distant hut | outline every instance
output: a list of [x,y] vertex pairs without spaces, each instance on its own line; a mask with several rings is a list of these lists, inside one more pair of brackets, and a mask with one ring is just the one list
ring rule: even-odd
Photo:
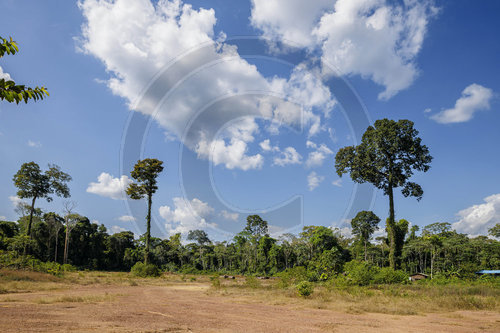
[[409,281],[416,281],[426,279],[428,278],[428,275],[421,273],[417,273],[410,275],[409,279],[411,280]]
[[500,270],[481,270],[475,273],[478,275],[483,275],[496,276],[500,276]]

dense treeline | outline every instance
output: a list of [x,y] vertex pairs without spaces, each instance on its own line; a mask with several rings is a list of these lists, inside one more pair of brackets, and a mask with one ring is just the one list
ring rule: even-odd
[[[248,216],[246,227],[230,241],[212,242],[203,230],[190,231],[185,241],[181,241],[181,234],[175,234],[168,239],[150,238],[150,262],[164,270],[195,273],[200,271],[239,274],[273,275],[290,268],[302,267],[310,281],[327,279],[343,272],[348,268],[354,269],[352,262],[363,263],[363,269],[389,267],[389,246],[387,237],[378,237],[376,244],[366,239],[366,234],[359,233],[351,238],[343,237],[338,230],[320,226],[306,226],[299,235],[285,234],[276,239],[268,235],[268,223],[256,215]],[[144,260],[146,237],[135,239],[133,232],[127,231],[109,235],[105,227],[91,222],[87,217],[73,214],[74,223],[68,230],[64,222],[69,220],[54,213],[43,213],[38,209],[33,216],[31,239],[25,235],[29,216],[21,217],[18,222],[0,222],[0,249],[21,255],[28,241],[31,249],[31,255],[39,260],[63,263],[65,245],[68,251],[67,263],[83,269],[114,270],[130,270],[133,265]],[[419,272],[435,275],[470,277],[479,269],[495,269],[500,267],[500,242],[485,236],[472,238],[452,230],[449,223],[436,223],[426,226],[418,236],[418,226],[408,230],[408,221],[402,220],[398,224],[403,225],[402,245],[398,255],[399,268],[407,274]],[[65,240],[67,230],[69,235],[67,244]]]

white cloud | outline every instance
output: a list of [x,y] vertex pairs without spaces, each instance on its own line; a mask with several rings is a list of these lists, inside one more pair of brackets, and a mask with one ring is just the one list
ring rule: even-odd
[[129,176],[123,175],[119,178],[113,178],[113,176],[107,173],[103,172],[98,177],[98,182],[91,182],[87,188],[87,192],[114,199],[116,200],[121,199],[126,199],[125,191],[129,184],[133,181],[127,177]]
[[[215,137],[225,119],[233,119],[238,116],[249,115],[271,119],[290,125],[301,124],[308,125],[311,136],[320,129],[320,118],[312,113],[312,109],[335,104],[326,87],[321,90],[322,82],[303,68],[296,68],[289,81],[279,78],[266,78],[259,73],[256,67],[240,57],[235,46],[223,43],[223,39],[214,35],[214,27],[217,22],[214,9],[194,9],[178,0],[162,0],[153,5],[150,0],[117,0],[113,2],[93,0],[81,0],[79,5],[86,21],[82,28],[81,50],[102,61],[111,77],[106,83],[113,93],[126,99],[131,109],[153,117],[168,132],[169,136],[182,140],[186,147],[196,152],[199,158],[211,159],[213,163],[232,169],[248,170],[261,168],[265,159],[259,154],[251,155],[247,144],[253,140],[252,132],[246,128],[252,120],[235,123],[232,131],[226,131],[223,138]],[[155,74],[180,55],[201,45],[206,46],[198,59],[207,59],[212,61],[211,65],[200,69],[197,59],[182,57],[182,67],[192,70],[192,75],[185,77],[183,82],[170,92],[167,99],[163,101],[164,94],[149,96],[147,103],[135,104],[144,88],[148,86]],[[229,105],[222,106],[209,121],[199,122],[196,129],[185,134],[186,128],[204,106],[220,97],[230,95],[242,96]],[[305,102],[300,105],[245,94],[245,92],[265,91],[294,101]],[[238,136],[238,127],[251,134],[247,136]],[[161,100],[163,104],[159,108],[155,107]]]
[[10,77],[9,73],[4,72],[2,67],[0,65],[0,79],[5,79],[7,81],[12,80],[11,75]]
[[27,145],[30,147],[35,148],[39,148],[43,145],[38,141],[36,141],[28,140]]
[[7,217],[2,215],[1,217],[0,215],[0,220],[3,221],[7,220]]
[[424,113],[428,113],[432,112],[432,109],[430,108],[426,108],[425,110],[424,108]]
[[456,102],[454,108],[444,110],[430,117],[439,123],[455,123],[466,122],[472,119],[475,113],[481,110],[486,110],[490,108],[490,102],[493,96],[493,91],[490,89],[475,83],[468,86],[463,90],[462,95]]
[[123,232],[128,230],[126,229],[116,225],[113,225],[110,229],[112,234]]
[[135,217],[128,215],[124,215],[117,218],[117,219],[122,222],[132,222],[136,220]]
[[16,208],[20,203],[24,203],[26,202],[22,200],[22,199],[17,196],[9,196],[9,199],[14,207]]
[[253,0],[251,20],[253,26],[263,31],[264,36],[279,40],[290,40],[300,46],[312,48],[319,47],[326,61],[345,74],[353,74],[368,78],[385,87],[385,91],[378,95],[380,99],[388,99],[400,91],[410,86],[419,73],[414,60],[422,47],[429,19],[437,13],[437,9],[431,5],[430,1],[419,1],[406,0],[402,6],[383,0],[347,0],[307,2],[298,0],[293,1],[281,0],[277,1]]
[[231,213],[225,210],[223,210],[220,212],[220,216],[227,220],[237,221],[239,217],[239,214],[237,213]]
[[[254,119],[248,116],[233,123],[224,130],[219,138],[209,142],[207,140],[201,139],[195,150],[199,157],[209,158],[215,165],[224,164],[227,169],[232,169],[238,168],[242,170],[257,169],[262,167],[264,160],[261,154],[257,154],[250,156],[246,154],[248,150],[248,143],[254,141],[254,133],[258,132],[258,126]],[[227,138],[229,143],[225,142]]]
[[165,226],[167,232],[171,235],[177,233],[186,234],[189,230],[202,229],[216,226],[216,224],[206,221],[212,216],[214,209],[204,202],[196,198],[195,198],[190,201],[186,201],[184,198],[178,197],[173,198],[174,208],[167,206],[161,206],[159,209],[160,216],[166,221]]
[[452,224],[452,227],[459,232],[468,234],[472,236],[481,235],[486,235],[489,228],[493,227],[495,224],[500,222],[500,194],[495,194],[484,198],[485,203],[472,206],[458,212],[459,220],[458,222]]
[[271,146],[270,141],[271,140],[267,139],[259,143],[260,148],[265,152],[276,151],[280,151],[278,147],[276,146]]
[[310,173],[307,178],[309,190],[312,191],[317,187],[318,187],[321,182],[326,178],[323,176],[318,175],[317,173],[313,171],[313,172]]
[[335,1],[331,0],[318,0],[314,1],[294,0],[276,0],[272,1],[266,0],[252,0],[252,10],[250,19],[253,26],[263,31],[264,37],[274,40],[283,40],[302,47],[310,47],[314,45],[315,40],[311,33],[314,28],[325,11],[333,9]]
[[286,147],[283,151],[279,153],[279,155],[275,157],[273,161],[273,165],[284,166],[291,164],[300,164],[302,160],[302,156],[297,152],[295,148],[291,147]]
[[342,179],[340,178],[334,181],[332,181],[332,185],[336,186],[337,187],[342,187]]
[[327,157],[328,156],[333,154],[333,151],[328,148],[325,144],[318,145],[313,142],[308,140],[305,145],[309,148],[314,149],[316,150],[310,153],[309,152],[308,158],[306,162],[306,166],[310,168],[313,167],[318,167],[322,165],[324,161]]

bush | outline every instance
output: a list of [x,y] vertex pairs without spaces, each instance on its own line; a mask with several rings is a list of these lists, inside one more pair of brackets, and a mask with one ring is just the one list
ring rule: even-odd
[[313,293],[314,289],[314,287],[312,283],[307,281],[300,281],[296,286],[297,291],[300,296],[305,297],[309,296]]
[[157,277],[160,275],[160,271],[157,266],[156,266],[152,264],[146,264],[142,262],[138,262],[132,267],[131,272],[132,274],[139,277]]
[[289,268],[277,274],[278,277],[280,278],[279,287],[284,288],[288,288],[289,285],[297,281],[309,280],[308,277],[308,273],[305,267],[301,266],[295,266],[297,267]]
[[373,277],[377,274],[378,269],[375,267],[365,262],[353,260],[345,264],[345,269],[346,275],[350,285],[357,285],[361,286],[368,285],[372,282]]
[[213,288],[218,289],[222,288],[221,287],[221,283],[218,275],[216,275],[211,277],[210,276],[211,283]]
[[260,281],[255,277],[253,276],[247,276],[245,279],[245,284],[244,284],[246,287],[256,289],[261,287]]
[[40,260],[36,259],[29,255],[25,256],[20,255],[13,251],[0,251],[0,268],[6,268],[20,270],[20,269],[33,271],[47,273],[57,276],[61,276],[64,272],[69,271],[75,271],[76,269],[74,266],[67,264],[62,265],[58,263],[54,262],[44,262]]
[[408,283],[409,279],[409,276],[404,272],[400,270],[395,270],[389,267],[385,267],[381,269],[375,274],[373,282],[377,284],[389,284],[404,283]]

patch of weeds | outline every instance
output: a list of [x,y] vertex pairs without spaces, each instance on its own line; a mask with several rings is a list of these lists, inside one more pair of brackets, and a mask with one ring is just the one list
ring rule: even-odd
[[245,281],[244,286],[248,288],[257,289],[261,287],[261,283],[260,282],[256,277],[252,276],[247,276],[245,279]]

